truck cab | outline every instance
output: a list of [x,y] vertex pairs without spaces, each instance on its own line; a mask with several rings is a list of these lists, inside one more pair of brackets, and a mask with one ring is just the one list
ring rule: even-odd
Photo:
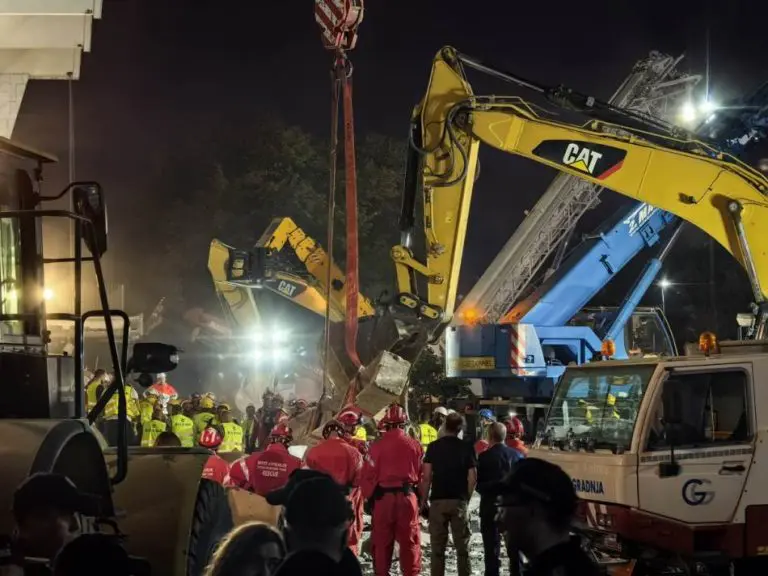
[[711,335],[702,338],[706,354],[699,352],[675,358],[649,358],[597,362],[567,368],[553,396],[544,429],[537,439],[530,455],[558,464],[570,475],[581,502],[576,527],[591,541],[593,549],[601,555],[668,562],[672,557],[714,566],[766,554],[768,539],[763,528],[768,519],[768,500],[763,489],[768,481],[768,467],[762,462],[768,415],[761,407],[768,405],[768,392],[759,384],[768,378],[768,341],[716,343]]

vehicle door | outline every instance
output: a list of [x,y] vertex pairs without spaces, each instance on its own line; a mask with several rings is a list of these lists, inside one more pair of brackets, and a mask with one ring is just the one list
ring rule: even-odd
[[[746,480],[754,451],[754,395],[750,364],[671,369],[653,395],[650,416],[646,421],[638,468],[638,490],[640,510],[691,523],[726,523],[732,520]],[[662,478],[660,463],[670,461],[673,449],[680,474]],[[664,410],[677,412],[675,425],[664,430]],[[669,406],[678,406],[672,411]]]

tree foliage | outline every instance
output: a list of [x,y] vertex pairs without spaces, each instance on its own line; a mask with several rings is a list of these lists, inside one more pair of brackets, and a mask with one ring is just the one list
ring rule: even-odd
[[[209,243],[213,237],[241,249],[251,248],[273,217],[289,216],[321,244],[326,245],[329,156],[327,143],[301,129],[272,118],[262,122],[242,141],[221,140],[203,153],[186,155],[186,163],[193,157],[192,166],[183,166],[182,159],[161,178],[164,204],[171,195],[169,209],[163,211],[155,226],[156,243],[150,258],[157,263],[155,269],[163,280],[162,295],[183,301],[185,306],[208,304],[213,293],[206,263]],[[391,275],[390,247],[397,241],[397,218],[400,205],[402,144],[388,137],[372,135],[360,140],[357,146],[360,268],[361,287],[368,297],[374,297],[389,284]],[[345,261],[344,166],[339,162],[337,178],[334,259],[343,269]]]
[[442,355],[435,352],[431,346],[427,346],[422,352],[413,366],[410,373],[410,382],[414,398],[419,399],[432,396],[438,398],[443,405],[447,404],[449,399],[464,397],[470,394],[469,381],[461,378],[447,378],[445,371],[445,361]]

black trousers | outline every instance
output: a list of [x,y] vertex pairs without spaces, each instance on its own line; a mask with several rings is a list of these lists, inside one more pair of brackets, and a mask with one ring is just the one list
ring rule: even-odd
[[[480,526],[484,550],[485,576],[499,576],[500,570],[500,554],[502,537],[495,519],[496,510],[495,508],[491,511],[481,511],[480,516]],[[510,563],[510,576],[520,576],[521,572],[520,559],[519,553],[514,549],[510,548],[509,543],[504,537],[505,546]]]

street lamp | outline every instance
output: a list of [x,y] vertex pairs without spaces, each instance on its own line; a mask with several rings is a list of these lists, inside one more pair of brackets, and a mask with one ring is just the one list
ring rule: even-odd
[[658,285],[661,290],[662,307],[662,311],[666,316],[665,297],[665,293],[666,289],[673,285],[667,278],[662,278],[658,283]]

